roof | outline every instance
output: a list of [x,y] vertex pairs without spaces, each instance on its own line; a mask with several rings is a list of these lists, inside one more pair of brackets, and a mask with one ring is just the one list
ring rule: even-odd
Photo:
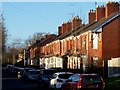
[[[79,26],[75,29],[73,30],[69,30],[69,31],[62,34],[62,35],[51,38],[46,39],[42,41],[38,44],[37,45],[38,47],[40,44],[42,46],[46,44],[56,40],[60,40],[70,36],[75,36],[90,30],[90,31],[95,32],[102,32],[102,29],[99,29],[110,22],[119,16],[120,16],[120,11],[117,12],[112,14],[109,16],[110,17],[99,19],[101,20],[91,22],[90,24],[85,24],[87,25],[83,24]],[[37,46],[36,45],[32,45],[31,47]]]
[[51,42],[55,40],[56,37],[51,37],[47,39],[40,43],[41,47],[42,46]]
[[120,11],[117,12],[112,14],[107,18],[103,18],[97,21],[93,21],[92,23],[85,25],[79,28],[73,32],[69,35],[67,36],[71,36],[74,35],[75,36],[90,30],[93,32],[101,32],[102,30],[103,29],[99,29],[110,22],[119,16],[120,16]]
[[74,31],[74,35],[79,35],[77,34],[84,33],[86,30],[90,30],[88,29],[96,23],[96,21],[91,22],[93,23],[88,24],[83,27],[79,29],[75,32]]
[[79,26],[74,30],[69,30],[69,31],[64,33],[56,38],[56,40],[65,38],[66,37],[72,34],[77,30],[80,28],[85,26],[85,24],[83,24]]
[[107,18],[104,18],[100,20],[91,27],[90,30],[92,30],[92,32],[94,32],[98,31],[99,32],[98,30],[102,27],[110,22],[119,16],[120,16],[120,11],[117,12],[112,14]]
[[38,43],[36,43],[32,44],[29,48],[35,47],[38,46],[44,46],[46,44],[51,42],[55,40],[57,36],[55,35],[53,36],[52,36],[48,38],[46,38],[42,40]]

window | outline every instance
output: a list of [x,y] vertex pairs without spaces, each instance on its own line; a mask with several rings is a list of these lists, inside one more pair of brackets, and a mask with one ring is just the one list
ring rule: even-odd
[[98,38],[100,42],[101,40],[101,33],[98,33]]
[[54,74],[52,77],[52,79],[55,79],[57,76],[57,74]]
[[98,34],[94,33],[91,35],[92,45],[93,50],[94,49],[97,49],[98,47]]
[[93,57],[93,66],[98,66],[98,58],[97,57]]
[[66,52],[66,41],[62,42],[64,43],[64,52]]
[[72,47],[72,41],[70,39],[70,50]]
[[74,75],[72,75],[67,79],[69,80],[73,80]]
[[76,75],[78,74],[74,75],[73,80],[74,82],[78,82],[80,78],[80,75]]
[[85,44],[84,40],[84,36],[82,36],[82,50],[84,48],[84,44]]
[[100,76],[96,75],[88,75],[90,76],[85,76],[81,77],[84,78],[82,80],[84,84],[88,84],[92,82],[95,84],[96,83],[102,82],[101,81],[101,80]]
[[73,45],[74,43],[74,50],[76,50],[76,39],[75,37],[73,43],[74,41]]
[[72,74],[59,74],[58,77],[64,79],[68,79]]
[[78,49],[80,49],[80,36],[78,39]]
[[29,71],[30,74],[39,74],[41,72],[39,71]]

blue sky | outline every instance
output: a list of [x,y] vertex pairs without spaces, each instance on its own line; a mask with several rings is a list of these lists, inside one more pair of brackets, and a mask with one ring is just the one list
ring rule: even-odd
[[[3,14],[5,19],[5,25],[8,31],[9,36],[8,37],[8,44],[10,44],[14,40],[18,38],[23,39],[21,40],[26,40],[30,35],[31,37],[34,33],[41,32],[47,32],[57,34],[58,28],[58,26],[62,24],[62,22],[66,22],[70,20],[72,16],[71,13],[72,13],[75,15],[77,15],[82,18],[83,22],[83,23],[87,23],[88,19],[88,11],[92,9],[95,9],[95,2],[3,2],[2,5]],[[105,2],[98,2],[97,5],[105,5]]]

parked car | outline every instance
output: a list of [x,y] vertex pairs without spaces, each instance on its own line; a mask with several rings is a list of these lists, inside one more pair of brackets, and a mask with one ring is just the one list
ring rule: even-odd
[[19,68],[18,70],[17,77],[18,79],[22,79],[24,68]]
[[45,89],[45,86],[48,90],[50,79],[55,72],[57,72],[57,70],[55,69],[40,69],[40,74],[38,80],[38,87],[44,87]]
[[18,71],[20,67],[18,67],[14,65],[9,65],[9,63],[6,67],[6,70],[11,74],[14,76],[17,76],[18,72]]
[[33,70],[35,68],[30,68],[26,67],[26,69],[25,67],[22,73],[21,72],[22,79],[27,79],[27,77],[29,70]]
[[38,80],[38,87],[41,87],[44,88],[42,87],[47,88],[49,87],[49,79],[44,76],[45,75],[39,75]]
[[41,69],[40,72],[40,74],[49,79],[50,81],[50,77],[51,78],[53,74],[57,72],[57,70],[53,69]]
[[17,67],[15,66],[12,71],[12,74],[17,77],[18,72],[20,68],[21,67]]
[[40,70],[33,69],[35,70],[29,70],[26,77],[27,80],[32,80],[33,81],[38,80],[38,77],[40,73]]
[[65,82],[73,73],[69,72],[56,72],[58,73],[54,73],[50,81],[49,87],[50,89],[53,88],[57,89],[61,89],[62,86]]
[[66,82],[62,87],[62,90],[78,90],[82,88],[95,88],[104,89],[105,87],[105,83],[101,76],[97,74],[73,74]]
[[6,67],[6,68],[9,73],[13,73],[15,66],[13,65],[8,64]]

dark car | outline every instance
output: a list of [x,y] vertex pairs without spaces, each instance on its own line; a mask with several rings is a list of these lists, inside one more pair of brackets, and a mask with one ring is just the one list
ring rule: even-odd
[[29,70],[27,74],[26,75],[26,80],[37,81],[40,73],[40,70],[34,69],[33,70]]
[[57,72],[57,70],[53,69],[41,69],[40,71],[42,75],[49,79],[50,81],[50,79],[55,72]]
[[38,87],[43,87],[41,88],[45,87],[44,88],[46,87],[46,89],[49,85],[49,79],[44,76],[45,75],[40,75],[38,78]]
[[24,70],[23,70],[21,75],[22,79],[26,79],[27,77],[27,73],[28,75],[29,70],[33,70],[35,68],[24,68]]
[[48,89],[49,85],[50,79],[52,76],[56,71],[55,69],[40,69],[40,72],[38,80],[38,87],[43,87]]
[[22,75],[23,75],[24,68],[19,68],[18,70],[17,77],[18,79],[22,79]]
[[105,87],[105,83],[101,76],[97,74],[75,74],[71,76],[62,87],[63,90],[78,90],[82,88],[95,88],[104,89]]

